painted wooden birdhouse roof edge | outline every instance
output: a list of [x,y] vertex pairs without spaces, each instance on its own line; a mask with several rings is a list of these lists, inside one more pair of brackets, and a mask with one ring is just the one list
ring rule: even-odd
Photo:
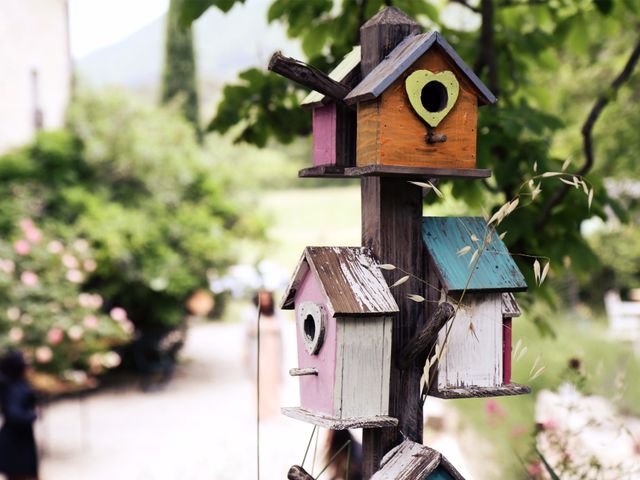
[[434,45],[441,47],[476,89],[484,103],[493,104],[497,102],[497,98],[461,58],[439,32],[430,32],[407,37],[350,92],[345,98],[347,105],[377,98],[425,53]]
[[451,476],[455,480],[466,480],[462,475],[445,456],[436,450],[409,440],[405,441],[388,452],[383,458],[380,464],[380,470],[373,475],[371,480],[422,480],[428,478],[427,476],[431,474],[441,465]]
[[293,309],[295,305],[295,297],[301,283],[309,271],[312,272],[321,289],[333,316],[360,316],[393,314],[400,311],[370,249],[363,247],[306,247],[297,265],[280,305],[282,309]]
[[[422,230],[423,240],[430,263],[434,265],[437,276],[448,293],[460,293],[464,291],[471,293],[479,292],[490,293],[519,292],[528,290],[524,277],[509,253],[504,243],[493,229],[488,226],[485,219],[481,217],[424,217]],[[471,261],[474,249],[478,251],[479,258]],[[489,235],[491,241],[481,249],[481,245]],[[471,247],[466,254],[460,254],[461,250],[469,246]],[[475,264],[475,272],[471,270],[471,264]]]
[[[357,82],[358,79],[349,81],[349,77],[359,76],[359,72],[353,72],[357,69],[359,69],[361,61],[361,47],[358,45],[353,48],[329,74],[330,78],[338,82],[345,83]],[[304,98],[300,105],[306,108],[314,108],[328,103],[331,99],[319,92],[313,90]]]

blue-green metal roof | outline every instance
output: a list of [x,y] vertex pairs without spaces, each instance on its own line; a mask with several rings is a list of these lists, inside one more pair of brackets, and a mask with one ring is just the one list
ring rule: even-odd
[[[483,217],[424,217],[423,222],[423,240],[440,279],[449,292],[474,291],[510,292],[526,290],[527,286],[523,276],[510,255],[505,245],[493,228],[489,227]],[[471,247],[467,253],[462,254],[458,253],[467,246]],[[473,253],[478,249],[478,256],[472,261]],[[489,237],[489,243],[484,242]]]

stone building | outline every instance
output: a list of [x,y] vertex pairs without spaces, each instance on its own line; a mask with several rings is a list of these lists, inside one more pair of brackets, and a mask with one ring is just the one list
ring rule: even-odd
[[70,53],[67,0],[0,0],[0,153],[30,141],[38,129],[53,129],[63,126],[65,111],[70,98],[72,78],[72,65]]

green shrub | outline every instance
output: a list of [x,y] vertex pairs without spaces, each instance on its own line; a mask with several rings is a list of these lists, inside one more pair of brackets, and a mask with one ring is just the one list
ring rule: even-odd
[[15,223],[21,218],[32,218],[48,230],[64,239],[84,238],[94,247],[97,269],[87,277],[86,286],[102,295],[108,304],[119,305],[126,309],[137,328],[154,330],[175,328],[183,319],[184,301],[195,289],[207,286],[207,273],[223,270],[235,261],[237,239],[256,237],[262,234],[262,228],[252,211],[238,203],[232,192],[242,188],[235,179],[226,174],[219,178],[206,162],[190,124],[170,109],[145,106],[118,91],[108,91],[99,93],[79,92],[69,112],[69,126],[67,131],[40,134],[33,145],[0,158],[0,191],[6,200],[0,207],[0,232],[6,235],[16,235]]
[[37,371],[59,375],[64,378],[76,380],[87,371],[94,376],[106,369],[118,366],[121,358],[113,349],[131,339],[133,326],[124,309],[115,306],[106,311],[102,296],[98,293],[81,290],[86,279],[97,267],[90,244],[84,238],[65,244],[57,239],[48,238],[29,218],[20,220],[20,226],[13,242],[3,238],[0,242],[0,349],[20,348],[28,355]]

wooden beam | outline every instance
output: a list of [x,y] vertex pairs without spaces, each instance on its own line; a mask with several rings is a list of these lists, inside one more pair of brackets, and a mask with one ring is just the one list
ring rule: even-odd
[[342,103],[345,96],[349,93],[350,89],[343,84],[332,79],[328,75],[313,67],[299,60],[282,55],[280,51],[273,54],[268,66],[268,69],[303,86],[307,87],[335,100]]
[[416,360],[423,363],[430,348],[434,345],[440,331],[445,324],[455,316],[455,309],[449,302],[445,302],[438,305],[438,306],[430,317],[422,331],[409,342],[398,359],[398,363],[402,368],[406,368],[414,364]]

